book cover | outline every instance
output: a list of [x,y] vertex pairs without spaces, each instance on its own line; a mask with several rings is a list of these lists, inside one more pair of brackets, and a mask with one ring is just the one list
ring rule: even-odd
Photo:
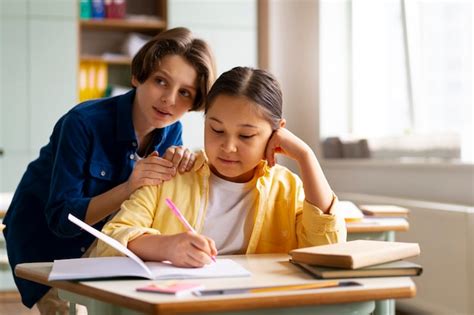
[[355,241],[303,248],[293,250],[289,253],[294,261],[300,263],[304,263],[314,265],[355,269],[378,264],[389,262],[419,255],[420,249],[418,243],[391,242],[367,240],[355,240]]
[[146,292],[164,294],[169,294],[177,296],[183,296],[190,295],[194,292],[199,291],[204,289],[203,285],[195,283],[179,282],[172,281],[165,283],[156,283],[150,284],[146,286],[136,288],[136,291],[142,292]]
[[105,257],[83,258],[55,260],[48,279],[49,281],[58,280],[71,280],[100,278],[123,277],[140,277],[150,279],[183,279],[206,278],[233,277],[241,277],[250,276],[250,272],[231,259],[217,259],[217,261],[201,268],[183,268],[177,267],[167,262],[144,262],[131,251],[119,242],[97,230],[70,214],[67,218],[72,222],[117,250],[128,257]]
[[374,217],[404,217],[404,218],[408,217],[409,211],[408,209],[401,207],[393,205],[361,205],[359,206],[362,211],[364,215]]
[[357,269],[348,269],[328,267],[298,263],[290,259],[291,262],[304,270],[319,279],[355,278],[364,277],[376,277],[413,276],[419,276],[422,272],[422,267],[419,265],[408,261],[400,260],[366,267]]
[[91,18],[91,1],[89,0],[80,0],[80,19],[87,20]]
[[105,0],[91,0],[91,17],[94,19],[104,19],[105,17]]

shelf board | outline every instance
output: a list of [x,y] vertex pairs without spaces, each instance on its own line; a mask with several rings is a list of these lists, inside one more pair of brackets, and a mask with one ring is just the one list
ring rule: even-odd
[[83,62],[102,62],[106,63],[110,65],[130,65],[132,60],[133,59],[127,56],[112,56],[114,57],[95,55],[81,55],[80,57],[80,61]]
[[81,28],[85,29],[106,30],[134,31],[138,30],[147,31],[155,31],[164,30],[166,27],[166,23],[162,20],[150,20],[128,19],[106,19],[100,20],[93,19],[89,20],[80,20],[80,24]]

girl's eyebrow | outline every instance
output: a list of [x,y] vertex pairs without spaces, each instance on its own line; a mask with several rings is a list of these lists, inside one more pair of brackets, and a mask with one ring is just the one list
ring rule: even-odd
[[[240,127],[251,128],[258,129],[258,126],[253,125],[249,124],[239,124]],[[218,123],[223,124],[223,122],[218,119],[214,117],[209,117],[209,119],[217,122]]]

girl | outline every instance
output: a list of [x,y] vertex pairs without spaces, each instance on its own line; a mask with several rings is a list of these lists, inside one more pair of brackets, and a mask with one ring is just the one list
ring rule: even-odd
[[[83,256],[94,239],[87,233],[82,232],[67,220],[67,214],[71,213],[100,229],[110,214],[118,210],[122,202],[128,198],[132,192],[145,185],[158,185],[174,176],[177,170],[184,171],[192,169],[194,155],[182,148],[182,127],[179,120],[186,111],[202,109],[204,99],[214,79],[214,64],[212,55],[206,43],[193,37],[190,31],[184,28],[176,28],[161,33],[146,44],[132,60],[132,82],[134,89],[122,96],[85,102],[73,108],[58,121],[47,145],[41,149],[39,158],[30,163],[17,188],[13,200],[4,220],[6,227],[4,231],[10,263],[13,271],[17,263],[44,261]],[[51,288],[14,277],[25,306],[32,307]],[[49,299],[45,298],[37,304],[40,312],[46,313]]]
[[[285,128],[285,121],[282,117],[282,96],[280,88],[273,76],[262,70],[238,67],[221,75],[210,90],[205,109],[205,153],[200,153],[191,172],[179,175],[160,186],[146,186],[135,192],[130,199],[122,204],[120,212],[104,226],[103,231],[125,245],[144,260],[159,261],[167,260],[177,266],[199,267],[210,262],[210,257],[218,254],[286,253],[295,248],[345,241],[346,233],[344,220],[332,214],[337,200],[326,180],[316,157],[309,146]],[[167,207],[163,199],[168,197],[173,200],[186,218],[199,234],[187,233],[185,228]],[[282,154],[297,161],[303,180],[286,168],[275,163],[275,154]],[[98,241],[97,254],[102,256],[117,255],[117,251]]]

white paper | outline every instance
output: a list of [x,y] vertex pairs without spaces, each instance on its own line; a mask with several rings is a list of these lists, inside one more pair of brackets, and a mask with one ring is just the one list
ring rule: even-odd
[[143,268],[151,279],[153,277],[151,272],[149,268],[145,265],[143,261],[131,251],[116,240],[110,237],[99,231],[82,221],[77,218],[70,213],[67,218],[72,222],[88,232],[104,242],[115,249],[129,257]]
[[132,276],[153,279],[179,279],[229,277],[239,277],[250,276],[250,272],[232,260],[230,259],[217,259],[217,261],[201,268],[181,268],[174,266],[169,263],[155,262],[149,262],[145,263],[137,256],[119,242],[97,230],[70,214],[67,219],[98,238],[122,253],[129,257],[106,257],[84,258],[55,260],[51,271],[48,280],[67,280],[82,279],[103,278]]
[[142,268],[133,260],[127,257],[98,257],[96,258],[85,258],[71,259],[55,260],[48,279],[49,281],[58,280],[88,279],[99,278],[103,278],[131,276],[141,277],[153,279],[153,276],[149,276],[146,271]]
[[143,269],[139,267],[136,263],[127,257],[98,257],[96,258],[85,258],[56,260],[48,279],[49,281],[58,280],[68,280],[119,277],[140,277],[159,280],[166,279],[184,279],[238,277],[250,276],[250,273],[244,268],[230,259],[217,259],[216,263],[212,263],[201,268],[179,268],[168,263],[152,262],[145,263],[153,274],[150,278]]

